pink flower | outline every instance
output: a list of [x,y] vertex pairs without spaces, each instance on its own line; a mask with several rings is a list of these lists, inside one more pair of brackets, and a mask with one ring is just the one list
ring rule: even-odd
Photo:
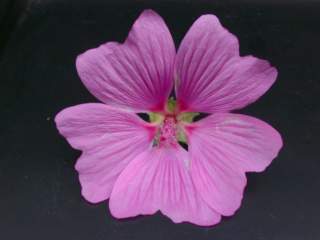
[[[169,30],[161,17],[151,10],[146,10],[137,19],[124,43],[108,42],[77,57],[76,64],[80,78],[91,93],[104,103],[82,104],[65,109],[56,116],[55,121],[60,132],[74,148],[83,151],[75,166],[78,172],[84,198],[93,204],[109,199],[109,205],[112,215],[117,218],[125,218],[145,214],[153,214],[159,210],[176,223],[185,221],[204,226],[213,225],[219,222],[222,216],[232,216],[240,206],[246,182],[245,172],[262,172],[277,155],[283,143],[278,132],[262,121],[245,115],[230,113],[230,111],[244,107],[255,101],[271,87],[277,76],[277,71],[266,61],[250,56],[240,57],[238,39],[225,29],[214,15],[204,15],[195,21],[184,38],[177,52]],[[148,112],[152,122],[144,121],[135,113]],[[201,112],[212,114],[202,120],[193,121],[194,117]],[[175,86],[176,101],[168,97]],[[177,141],[188,143],[188,151],[181,147]]]

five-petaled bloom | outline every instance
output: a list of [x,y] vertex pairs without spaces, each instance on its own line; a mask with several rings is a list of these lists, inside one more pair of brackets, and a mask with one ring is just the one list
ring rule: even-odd
[[[79,76],[89,91],[103,103],[91,103],[74,106],[63,110],[57,115],[55,121],[60,132],[74,148],[82,150],[82,154],[76,164],[84,198],[90,202],[95,203],[109,199],[109,205],[112,215],[117,218],[123,218],[146,214],[153,214],[159,210],[177,224],[184,221],[205,226],[214,225],[220,221],[222,216],[230,216],[239,208],[246,183],[245,172],[262,172],[277,155],[283,143],[278,132],[262,121],[245,115],[230,113],[230,111],[241,108],[255,101],[269,89],[275,81],[278,72],[266,61],[251,56],[239,57],[239,46],[237,38],[225,29],[214,15],[204,15],[195,21],[184,38],[177,52],[169,30],[161,17],[152,10],[145,10],[135,22],[124,44],[109,42],[98,47],[87,51],[77,58],[76,65]],[[207,117],[195,122],[193,118],[199,113],[209,113]],[[150,122],[142,120],[136,113],[149,113]],[[176,99],[169,98],[174,86]],[[184,142],[189,146],[187,150],[178,143]]]

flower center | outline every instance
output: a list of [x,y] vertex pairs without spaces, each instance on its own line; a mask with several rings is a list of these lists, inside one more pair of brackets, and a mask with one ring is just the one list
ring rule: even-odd
[[165,118],[159,129],[158,141],[158,145],[161,147],[165,146],[166,147],[173,146],[177,146],[178,142],[177,141],[177,126],[175,117],[170,117],[166,117]]
[[175,100],[171,98],[167,101],[166,112],[152,112],[148,113],[150,122],[155,124],[158,126],[158,130],[154,139],[153,144],[155,146],[163,147],[167,147],[171,146],[175,147],[179,144],[187,148],[187,139],[185,133],[183,129],[183,124],[193,122],[195,116],[199,115],[199,113],[193,112],[179,112],[179,110]]

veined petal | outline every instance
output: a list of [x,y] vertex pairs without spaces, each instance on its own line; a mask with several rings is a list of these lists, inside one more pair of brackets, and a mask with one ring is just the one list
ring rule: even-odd
[[118,218],[123,218],[136,216],[140,214],[152,214],[159,210],[165,215],[172,219],[173,222],[177,223],[185,221],[204,226],[213,225],[220,221],[221,216],[209,207],[200,197],[195,188],[189,173],[186,163],[188,156],[186,150],[180,148],[154,148],[143,153],[136,157],[120,175],[115,185],[111,195],[109,204],[112,215]]
[[134,23],[130,32],[125,42],[121,44],[114,42],[109,42],[97,48],[89,50],[77,57],[76,64],[79,76],[90,92],[100,100],[109,105],[114,105],[133,110],[137,112],[144,112],[148,110],[159,111],[163,110],[166,101],[173,87],[173,66],[175,55],[175,47],[170,33],[164,21],[158,14],[151,10],[145,10]]
[[217,113],[187,126],[186,129],[191,157],[190,171],[196,187],[198,191],[211,208],[223,215],[232,215],[240,206],[244,188],[246,184],[245,172],[251,171],[260,172],[266,168],[277,155],[282,146],[282,142],[281,137],[278,132],[265,122],[245,115],[225,113]]
[[221,25],[217,17],[213,15],[204,15],[197,19],[185,36],[178,50],[175,64],[176,78],[176,90],[178,102],[181,111],[207,112],[208,113],[223,112],[241,108],[255,101],[269,89],[275,81],[277,76],[277,70],[271,66],[268,62],[251,56],[239,57],[239,46],[237,38],[223,27]]
[[56,116],[55,120],[60,133],[65,137],[72,147],[84,151],[76,163],[76,168],[79,173],[79,178],[82,188],[82,195],[90,202],[96,203],[109,198],[114,183],[121,172],[135,156],[151,147],[151,142],[156,131],[155,127],[141,120],[136,114],[129,112],[117,110],[104,104],[94,103],[90,104],[82,104],[65,109]]

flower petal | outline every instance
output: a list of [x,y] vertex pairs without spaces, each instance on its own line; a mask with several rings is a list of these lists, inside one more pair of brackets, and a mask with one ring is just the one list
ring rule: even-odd
[[159,111],[163,110],[166,101],[172,89],[173,83],[173,64],[175,56],[175,47],[170,33],[164,21],[158,14],[151,10],[145,10],[139,17],[133,25],[131,30],[124,44],[120,44],[115,42],[109,42],[97,48],[89,50],[84,53],[77,58],[76,64],[79,76],[90,92],[100,100],[105,103],[118,106],[136,111],[144,112],[148,110]]
[[76,163],[76,168],[79,173],[79,178],[82,188],[82,195],[90,202],[96,203],[109,198],[114,183],[121,172],[134,157],[151,146],[151,142],[156,131],[155,127],[145,122],[133,113],[122,111],[109,107],[104,104],[94,103],[90,104],[83,104],[65,109],[58,114],[55,119],[58,128],[60,132],[74,148],[84,151]]
[[196,187],[203,199],[214,209],[222,215],[232,215],[240,206],[244,188],[246,184],[245,172],[250,171],[261,172],[266,168],[277,155],[282,145],[281,137],[278,132],[266,123],[260,120],[245,115],[225,113],[217,113],[187,126],[186,129],[191,157],[191,174]]
[[154,148],[143,153],[136,157],[121,174],[116,183],[111,195],[109,204],[112,215],[118,218],[123,218],[136,216],[140,214],[153,214],[158,210],[170,218],[176,223],[187,221],[195,224],[207,226],[217,224],[220,220],[221,216],[209,207],[201,198],[196,191],[185,162],[188,158],[186,150],[180,148]]
[[239,57],[239,46],[237,38],[223,27],[221,25],[217,17],[213,15],[203,15],[193,24],[181,43],[177,54],[175,66],[176,76],[176,91],[179,104],[181,111],[189,111],[213,113],[218,112],[224,112],[241,108],[255,101],[269,89],[275,81],[277,74],[276,69],[270,66],[268,62],[251,56]]

